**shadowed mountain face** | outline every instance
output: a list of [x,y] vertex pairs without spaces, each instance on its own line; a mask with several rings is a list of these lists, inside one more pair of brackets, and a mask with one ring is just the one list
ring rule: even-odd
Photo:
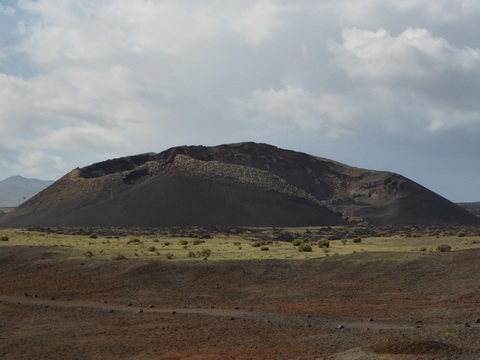
[[266,144],[240,143],[213,147],[185,146],[172,148],[158,154],[146,154],[110,160],[74,170],[8,215],[0,219],[1,226],[150,226],[155,227],[201,225],[234,226],[290,226],[341,225],[350,220],[363,220],[377,224],[478,224],[480,220],[469,212],[419,185],[397,174],[355,168],[329,160],[292,151],[284,150]]

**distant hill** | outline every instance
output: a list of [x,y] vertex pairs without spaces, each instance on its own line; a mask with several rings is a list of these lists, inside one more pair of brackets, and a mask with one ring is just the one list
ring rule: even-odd
[[17,207],[22,203],[54,183],[54,181],[49,181],[25,178],[21,176],[12,176],[8,178],[0,181],[0,207]]
[[155,227],[200,225],[231,226],[306,226],[341,225],[353,221],[364,221],[374,224],[391,225],[414,224],[480,224],[480,219],[464,209],[403,176],[394,173],[356,168],[330,160],[265,144],[248,142],[210,147],[200,146],[186,146],[174,147],[157,154],[149,153],[109,160],[73,170],[55,183],[10,213],[0,218],[0,225],[7,226],[37,225],[42,226],[148,226]]
[[480,216],[480,202],[469,202],[465,203],[458,203],[458,205],[464,208],[473,214],[477,216]]

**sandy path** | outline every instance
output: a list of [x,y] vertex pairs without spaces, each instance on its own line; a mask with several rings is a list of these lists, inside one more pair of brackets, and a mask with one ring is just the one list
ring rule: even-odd
[[[439,323],[411,323],[389,320],[336,320],[317,317],[313,316],[290,315],[240,310],[242,309],[198,308],[182,308],[178,309],[168,308],[158,308],[147,305],[144,307],[136,305],[123,305],[100,302],[96,302],[79,300],[57,300],[24,296],[18,296],[0,295],[0,302],[3,302],[20,305],[30,305],[57,308],[69,308],[78,311],[83,309],[92,310],[102,310],[106,312],[120,312],[141,314],[144,313],[196,314],[217,317],[225,317],[234,320],[238,319],[256,322],[266,322],[278,325],[284,325],[326,330],[333,329],[341,330],[344,329],[367,330],[392,330],[413,329],[419,327],[431,327],[443,325]],[[459,327],[462,325],[458,324],[455,326]]]

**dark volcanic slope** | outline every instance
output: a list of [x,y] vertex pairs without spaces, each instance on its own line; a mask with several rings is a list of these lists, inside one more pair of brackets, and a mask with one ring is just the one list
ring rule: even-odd
[[359,169],[328,160],[263,144],[241,143],[213,147],[193,146],[175,147],[158,154],[145,154],[106,161],[73,171],[8,215],[0,218],[0,226],[38,225],[43,226],[172,226],[198,225],[247,226],[295,226],[344,224],[346,219],[366,220],[380,224],[477,224],[479,219],[465,210],[415,183],[397,174]]

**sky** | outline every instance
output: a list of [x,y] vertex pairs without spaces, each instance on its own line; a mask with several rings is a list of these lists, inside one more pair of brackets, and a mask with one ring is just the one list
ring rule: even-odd
[[75,168],[112,158],[148,152],[159,152],[178,145],[215,145],[245,141],[255,141],[331,159],[362,168],[391,171],[405,176],[455,202],[480,201],[480,1],[475,0],[96,0],[0,0],[0,180],[12,175],[55,180]]

